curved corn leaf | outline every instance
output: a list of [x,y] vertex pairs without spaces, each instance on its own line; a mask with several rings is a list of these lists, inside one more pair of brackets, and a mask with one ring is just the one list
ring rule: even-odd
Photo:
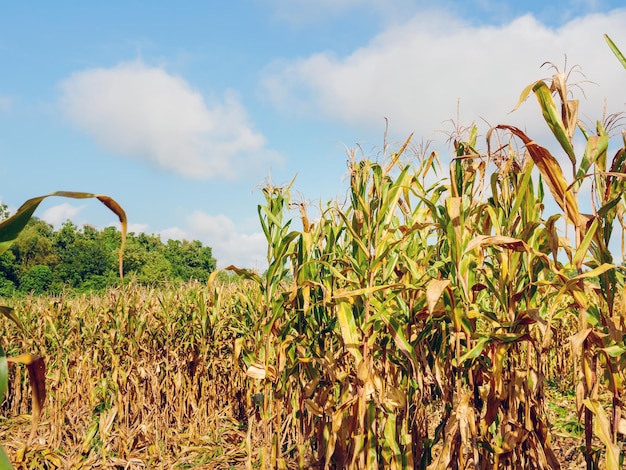
[[[597,162],[606,162],[606,155],[609,143],[609,135],[602,135],[600,136],[589,136],[587,142],[586,148],[578,170],[576,174],[576,179],[579,180],[585,176],[592,165]],[[600,165],[600,169],[604,171],[606,168]],[[580,186],[580,181],[577,185]]]
[[567,285],[575,284],[580,280],[584,279],[598,276],[612,269],[614,269],[617,267],[615,265],[608,263],[603,263],[603,264],[591,270],[575,276],[571,278],[567,281]]
[[518,128],[513,126],[505,125],[499,125],[495,128],[509,131],[522,140],[535,164],[546,181],[556,202],[565,213],[568,219],[574,224],[578,226],[582,226],[587,222],[588,218],[579,213],[577,201],[569,190],[560,165],[554,156],[545,148],[539,145]]
[[452,364],[456,367],[461,366],[466,360],[470,359],[474,359],[482,354],[486,344],[490,341],[489,337],[485,336],[478,339],[475,345],[468,351],[459,358],[455,357],[452,360]]
[[14,309],[7,306],[0,306],[0,313],[10,320],[23,332],[24,330],[23,326],[20,321],[18,317],[14,314]]
[[605,446],[606,450],[606,466],[607,470],[618,470],[620,467],[619,460],[620,448],[615,444],[613,442],[610,423],[604,410],[598,400],[594,399],[585,399],[584,404],[595,416],[596,418],[594,422],[594,431],[596,435],[602,442]]
[[451,281],[448,279],[432,279],[428,284],[426,292],[427,307],[430,315],[432,315],[438,302],[442,295],[445,289],[450,285]]
[[410,361],[414,371],[419,370],[419,360],[415,352],[415,348],[409,342],[406,337],[399,322],[392,316],[384,313],[380,316],[390,330],[395,343],[398,348]]
[[125,242],[127,229],[127,220],[125,212],[119,204],[113,199],[108,196],[96,194],[79,192],[59,191],[45,195],[29,199],[10,217],[0,223],[0,254],[4,253],[12,244],[26,225],[41,202],[47,198],[53,196],[57,196],[78,199],[96,198],[117,215],[122,226],[121,237],[121,244],[119,258],[119,267],[120,277],[123,277],[123,250]]
[[20,363],[26,365],[29,375],[29,379],[32,392],[32,414],[33,428],[37,425],[46,397],[45,374],[46,372],[44,359],[42,357],[27,353],[7,358],[8,362],[15,363]]
[[233,265],[230,265],[223,269],[226,270],[235,272],[239,276],[243,277],[243,278],[255,281],[259,286],[262,282],[261,277],[254,271],[237,267]]

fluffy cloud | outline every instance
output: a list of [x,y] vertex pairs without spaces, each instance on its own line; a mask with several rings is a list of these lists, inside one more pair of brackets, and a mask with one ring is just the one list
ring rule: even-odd
[[234,178],[245,168],[254,168],[266,161],[277,157],[265,148],[265,137],[253,129],[245,111],[234,92],[227,92],[222,102],[207,104],[203,96],[192,88],[184,79],[170,74],[161,68],[147,66],[138,60],[108,68],[89,69],[72,75],[61,83],[61,107],[71,122],[95,139],[105,149],[128,157],[141,159],[165,170],[171,170],[183,176],[202,179],[216,177]]
[[[267,69],[263,84],[265,95],[284,112],[335,120],[380,131],[382,117],[389,117],[392,131],[405,135],[414,131],[421,136],[432,136],[431,131],[451,128],[444,121],[457,116],[457,102],[460,103],[460,118],[463,124],[484,119],[491,124],[506,123],[522,125],[532,132],[545,133],[536,102],[525,103],[519,111],[509,115],[524,87],[537,79],[549,77],[554,72],[547,67],[539,69],[543,61],[551,61],[562,68],[567,55],[567,68],[578,65],[591,83],[581,83],[587,99],[576,88],[571,89],[581,101],[582,116],[601,117],[604,100],[608,98],[609,112],[624,111],[624,71],[604,42],[603,34],[607,33],[626,50],[626,35],[622,27],[626,22],[626,9],[619,9],[606,14],[592,14],[572,21],[557,29],[547,27],[528,14],[501,26],[474,26],[443,13],[420,13],[402,25],[390,28],[377,35],[365,46],[344,57],[325,52],[297,60],[276,62]],[[584,80],[583,76],[575,72],[571,76],[573,82]]]
[[[141,233],[145,233],[147,232],[149,228],[149,224],[139,223],[129,223],[127,227],[127,232],[129,233],[133,233],[137,234]],[[109,225],[112,226],[119,230],[120,230],[120,226],[119,223],[114,223]],[[169,238],[173,238],[175,237],[171,237]]]
[[45,210],[41,215],[41,219],[58,229],[68,220],[72,220],[77,218],[80,212],[84,209],[85,205],[78,206],[74,206],[68,203],[63,203],[51,207]]
[[211,215],[201,211],[195,211],[186,218],[187,225],[184,229],[174,227],[159,232],[163,240],[172,239],[193,239],[200,240],[203,244],[212,248],[214,257],[218,260],[218,267],[222,268],[232,264],[238,267],[256,269],[261,271],[267,267],[266,256],[267,244],[263,233],[243,233],[230,218],[224,215]]

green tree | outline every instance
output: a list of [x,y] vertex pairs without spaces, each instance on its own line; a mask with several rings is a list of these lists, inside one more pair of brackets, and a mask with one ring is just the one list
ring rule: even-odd
[[9,217],[10,215],[10,213],[6,204],[2,203],[0,203],[0,221],[1,221]]
[[196,279],[202,281],[206,281],[211,273],[216,267],[216,261],[212,255],[212,249],[209,247],[204,247],[201,242],[197,240],[191,241],[168,240],[166,245],[164,254],[172,266],[172,273],[174,277],[185,281]]
[[18,283],[19,276],[18,275],[18,267],[15,256],[11,250],[4,252],[0,257],[0,283],[4,286],[8,286],[7,282],[14,286]]
[[11,250],[15,258],[15,262],[18,266],[17,271],[19,276],[23,275],[33,267],[39,265],[45,265],[53,267],[58,263],[58,257],[55,251],[53,226],[37,218],[32,218],[12,246]]
[[108,279],[113,279],[116,267],[115,254],[105,245],[100,242],[100,233],[93,227],[86,225],[79,231],[73,223],[67,222],[57,234],[55,246],[60,260],[54,272],[57,281],[75,288],[89,289],[106,287]]
[[137,278],[140,283],[147,285],[153,285],[166,282],[172,279],[172,264],[164,257],[156,252],[149,255],[145,264],[142,268]]
[[20,282],[19,289],[24,292],[29,293],[31,292],[35,294],[43,294],[47,292],[51,285],[53,280],[53,274],[51,268],[46,265],[36,265],[31,268],[21,277]]

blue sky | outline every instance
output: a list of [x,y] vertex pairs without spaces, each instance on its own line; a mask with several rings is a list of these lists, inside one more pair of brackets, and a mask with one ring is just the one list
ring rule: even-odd
[[[219,266],[264,267],[264,243],[256,213],[263,183],[287,184],[295,175],[294,196],[313,205],[345,195],[346,149],[357,144],[374,156],[382,146],[386,117],[389,121],[389,141],[402,141],[413,131],[415,143],[428,140],[446,158],[445,135],[436,131],[452,129],[448,120],[458,118],[465,125],[477,122],[484,136],[490,124],[508,123],[523,126],[539,141],[549,139],[534,102],[529,101],[513,114],[509,114],[525,85],[551,74],[541,63],[579,65],[590,83],[584,83],[580,117],[593,120],[601,117],[605,99],[608,112],[624,112],[626,75],[602,40],[606,32],[626,51],[626,9],[617,1],[493,2],[489,0],[430,2],[403,0],[190,0],[185,2],[145,1],[72,2],[16,2],[3,6],[0,18],[0,148],[1,200],[14,210],[26,199],[57,190],[87,191],[111,195],[126,209],[131,230],[159,234],[163,238],[197,239],[212,247]],[[36,215],[58,226],[68,219],[101,227],[114,223],[114,217],[96,201],[46,200]]]

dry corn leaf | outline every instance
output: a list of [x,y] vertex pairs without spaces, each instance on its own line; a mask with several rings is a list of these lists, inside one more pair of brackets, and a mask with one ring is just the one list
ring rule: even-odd
[[498,125],[497,129],[504,129],[508,130],[521,139],[525,145],[535,164],[545,179],[552,194],[555,200],[567,216],[570,222],[579,227],[584,227],[589,218],[579,213],[577,202],[573,195],[568,189],[568,185],[565,181],[561,167],[558,162],[547,149],[541,146],[531,139],[521,130],[513,126],[503,125]]
[[29,375],[29,379],[33,396],[32,405],[33,431],[37,424],[46,399],[46,390],[45,377],[46,371],[44,358],[28,353],[24,353],[19,355],[8,357],[7,360],[10,363],[20,363],[26,365]]
[[447,279],[432,279],[428,284],[426,291],[426,297],[428,309],[429,313],[432,315],[435,308],[445,289],[450,285],[451,281]]
[[253,363],[246,369],[246,375],[254,379],[261,380],[265,379],[267,374],[266,373],[265,365],[257,363]]
[[620,451],[618,446],[613,443],[610,423],[604,410],[598,400],[590,399],[585,399],[584,402],[585,406],[592,411],[595,416],[594,425],[594,431],[596,435],[602,442],[605,446],[606,453],[605,458],[607,470],[620,470],[619,457]]

